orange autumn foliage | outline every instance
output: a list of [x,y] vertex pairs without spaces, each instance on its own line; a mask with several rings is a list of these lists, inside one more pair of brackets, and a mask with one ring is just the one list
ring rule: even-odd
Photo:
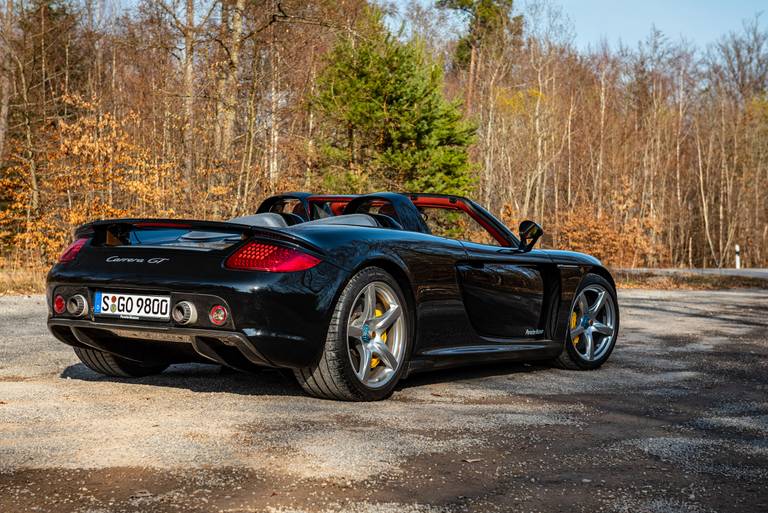
[[[4,180],[3,187],[10,192],[8,200],[9,207],[0,213],[0,224],[4,229],[0,234],[6,241],[20,249],[29,265],[50,263],[69,241],[76,226],[95,219],[126,216],[169,216],[175,213],[170,206],[177,191],[168,178],[170,165],[153,162],[143,150],[130,142],[121,124],[108,113],[99,113],[94,105],[73,98],[72,103],[85,112],[72,123],[60,121],[56,127],[50,129],[49,146],[46,150],[45,167],[37,167],[34,171],[39,184],[37,208],[32,208],[31,189],[24,186],[31,176],[30,161],[17,159]],[[12,232],[11,226],[24,226],[22,231]]]

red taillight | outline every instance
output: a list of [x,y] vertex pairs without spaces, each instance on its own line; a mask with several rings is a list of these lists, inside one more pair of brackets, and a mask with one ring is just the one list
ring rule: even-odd
[[77,255],[82,248],[88,240],[88,238],[80,238],[75,241],[63,252],[59,258],[59,263],[69,262],[75,259]]
[[211,308],[209,315],[209,319],[214,325],[219,326],[223,325],[226,321],[228,317],[227,311],[225,307],[221,305],[216,305]]
[[56,295],[54,299],[53,306],[54,310],[56,314],[62,314],[65,310],[66,306],[66,302],[62,296],[60,295]]
[[251,242],[242,247],[227,259],[225,263],[226,267],[232,269],[278,272],[289,272],[306,270],[318,264],[320,260],[313,256],[298,250],[259,242]]

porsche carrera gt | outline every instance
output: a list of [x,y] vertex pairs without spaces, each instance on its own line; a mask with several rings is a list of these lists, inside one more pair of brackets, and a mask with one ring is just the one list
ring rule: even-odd
[[84,365],[101,374],[130,378],[154,374],[177,362],[208,362],[247,371],[263,367],[290,368],[305,391],[320,398],[365,401],[387,398],[402,379],[415,372],[481,362],[546,361],[573,370],[598,369],[610,357],[619,332],[619,307],[612,275],[596,258],[577,252],[533,249],[543,231],[534,221],[522,221],[517,235],[475,201],[454,195],[384,193],[352,196],[288,193],[266,199],[256,213],[222,222],[175,219],[111,219],[82,225],[47,277],[48,327],[56,339],[71,346]]

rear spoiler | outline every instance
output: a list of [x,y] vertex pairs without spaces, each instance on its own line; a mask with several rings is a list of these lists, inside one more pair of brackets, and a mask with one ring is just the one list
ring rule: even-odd
[[188,229],[192,231],[204,231],[239,234],[243,240],[254,238],[267,239],[295,244],[322,254],[322,250],[308,241],[294,234],[273,228],[228,222],[180,219],[142,218],[129,218],[127,219],[112,219],[96,221],[79,226],[75,231],[75,238],[91,237],[96,244],[118,245],[127,241],[130,232],[145,229],[149,230],[161,228],[180,229]]

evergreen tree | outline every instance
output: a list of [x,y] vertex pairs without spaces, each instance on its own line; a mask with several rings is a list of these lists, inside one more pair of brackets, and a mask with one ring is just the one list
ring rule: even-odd
[[411,191],[467,194],[472,182],[468,150],[475,134],[475,127],[464,121],[457,103],[447,101],[443,96],[443,73],[440,65],[430,60],[422,44],[416,41],[401,42],[384,28],[379,14],[373,14],[362,31],[365,36],[343,38],[330,53],[327,66],[318,78],[318,87],[314,101],[325,123],[321,144],[327,187],[337,191],[362,191],[370,189],[403,189]]
[[487,40],[499,36],[506,30],[511,37],[513,42],[518,43],[522,36],[523,20],[522,15],[512,16],[513,0],[437,0],[436,6],[441,9],[453,10],[468,18],[468,32],[458,40],[455,53],[455,62],[461,68],[470,68],[473,55]]

